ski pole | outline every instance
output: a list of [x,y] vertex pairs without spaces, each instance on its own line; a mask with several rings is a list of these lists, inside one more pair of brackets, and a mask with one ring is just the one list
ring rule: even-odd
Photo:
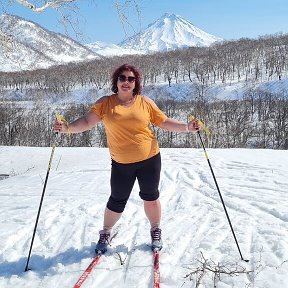
[[[30,246],[28,257],[25,269],[25,272],[29,270],[28,268],[31,254],[35,236],[39,219],[42,206],[45,192],[48,180],[52,162],[56,146],[57,145],[53,144],[51,153],[48,165],[48,170],[47,168],[46,176],[44,184],[41,198],[39,207],[33,232],[33,234]],[[62,121],[66,121],[62,115],[56,114],[56,116],[57,120]],[[56,134],[58,134],[57,132]]]
[[[200,131],[197,131],[201,144],[203,148],[204,152],[206,158],[215,183],[216,187],[222,203],[225,213],[231,229],[233,236],[239,252],[242,261],[249,262],[249,260],[245,260],[242,255],[237,239],[230,219],[224,202],[223,198],[221,194],[220,189],[218,184],[213,170],[207,153],[205,147],[204,143],[201,136]],[[209,131],[205,125],[201,120],[198,120],[200,125],[206,133]],[[194,116],[190,116],[190,119],[191,121],[196,118]]]
[[38,211],[35,224],[32,238],[29,251],[28,257],[25,269],[25,272],[29,270],[28,267],[31,254],[33,244],[37,227],[40,214],[43,201],[46,188],[50,171],[52,161],[54,153],[56,146],[57,145],[53,144],[49,162],[47,171],[45,180],[43,189],[42,194]]

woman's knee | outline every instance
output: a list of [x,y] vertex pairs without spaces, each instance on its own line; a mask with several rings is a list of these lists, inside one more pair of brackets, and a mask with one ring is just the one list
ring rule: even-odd
[[111,196],[110,196],[108,201],[107,204],[107,208],[110,209],[110,210],[118,213],[122,213],[124,210],[127,203],[127,200],[120,200],[116,199]]

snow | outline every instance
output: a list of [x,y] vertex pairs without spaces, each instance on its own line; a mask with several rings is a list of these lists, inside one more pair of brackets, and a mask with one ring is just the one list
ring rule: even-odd
[[[231,220],[243,257],[250,260],[249,264],[241,260],[202,148],[182,149],[161,149],[162,159],[162,168],[160,189],[163,212],[162,226],[164,246],[160,257],[161,280],[161,288],[176,287],[195,287],[195,282],[183,277],[194,267],[198,267],[202,252],[205,258],[221,264],[230,265],[238,264],[248,270],[255,270],[248,278],[244,273],[233,277],[222,275],[217,287],[232,287],[283,288],[288,287],[288,221],[287,180],[288,156],[287,151],[236,149],[207,149],[208,154]],[[33,270],[24,272],[35,221],[51,151],[50,147],[43,148],[27,147],[2,147],[0,149],[0,174],[7,174],[11,176],[0,181],[0,287],[11,288],[39,287],[43,288],[72,287],[89,264],[98,238],[98,231],[102,226],[102,216],[109,193],[110,159],[108,150],[104,148],[72,148],[56,147],[29,266]],[[141,200],[138,195],[138,185],[136,184],[118,226],[119,232],[107,254],[81,287],[134,287],[152,287],[152,256],[149,250],[149,225],[144,213]],[[206,272],[199,287],[213,287],[212,275]],[[127,256],[124,265],[121,265],[116,253],[123,259]]]
[[[0,26],[5,37],[9,37],[8,46],[0,49],[0,71],[7,72],[11,71],[30,70],[38,68],[46,68],[56,64],[64,64],[70,62],[75,62],[102,58],[98,54],[93,52],[74,40],[63,35],[52,32],[47,30],[33,22],[29,21],[17,16],[7,15],[0,15]],[[16,47],[18,49],[12,49]]]
[[217,41],[222,41],[223,39],[207,33],[195,26],[190,22],[178,15],[167,13],[150,25],[142,32],[120,43],[119,46],[126,48],[138,49],[147,53],[159,51],[165,51],[194,46],[208,46]]
[[166,51],[185,47],[196,46],[208,46],[217,41],[221,41],[222,39],[207,33],[198,28],[191,23],[180,16],[173,14],[165,14],[140,33],[122,42],[118,45],[97,41],[84,46],[69,38],[63,35],[49,31],[35,23],[17,16],[7,15],[0,15],[0,26],[3,26],[2,33],[5,37],[12,37],[8,44],[13,46],[17,45],[17,49],[12,49],[12,47],[6,47],[0,55],[0,71],[7,72],[25,70],[30,70],[40,68],[46,68],[57,63],[64,64],[70,62],[75,62],[93,59],[98,59],[102,57],[111,57],[116,56],[142,54],[160,51]]
[[122,48],[119,46],[115,44],[100,42],[102,41],[97,41],[93,43],[86,44],[86,47],[100,55],[107,57],[117,56],[128,55],[143,54],[145,53],[138,50],[132,49],[127,48],[129,49]]
[[109,57],[110,56],[141,54],[172,50],[186,47],[197,46],[208,46],[217,41],[222,41],[223,39],[209,34],[195,26],[190,22],[178,15],[166,13],[161,17],[151,24],[144,30],[123,41],[118,45],[106,43],[98,41],[85,45],[90,49],[100,55]]

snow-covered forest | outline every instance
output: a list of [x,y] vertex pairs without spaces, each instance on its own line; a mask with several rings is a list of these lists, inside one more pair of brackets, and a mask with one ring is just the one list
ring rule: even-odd
[[[1,116],[1,145],[23,145],[46,146],[51,144],[51,124],[57,111],[69,120],[86,113],[93,102],[101,96],[110,94],[110,74],[117,65],[128,62],[140,68],[143,75],[143,93],[154,99],[167,115],[174,118],[185,120],[192,114],[202,118],[212,131],[210,138],[205,140],[208,147],[245,147],[283,149],[288,149],[288,124],[287,99],[288,83],[287,79],[288,65],[287,55],[288,43],[288,35],[271,35],[254,40],[243,39],[215,44],[209,47],[195,47],[168,52],[157,53],[149,55],[138,55],[107,58],[103,60],[94,60],[87,63],[63,65],[51,69],[5,73],[0,73]],[[98,126],[95,131],[72,137],[64,141],[65,145],[75,146],[91,146],[106,147],[106,141],[102,126]],[[162,147],[194,147],[195,143],[191,137],[155,130]]]

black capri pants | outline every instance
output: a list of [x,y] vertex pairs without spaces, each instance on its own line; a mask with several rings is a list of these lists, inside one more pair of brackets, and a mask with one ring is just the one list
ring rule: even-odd
[[124,164],[112,160],[111,177],[110,181],[111,187],[111,194],[107,203],[107,208],[113,211],[118,213],[122,213],[130,196],[133,187],[136,179],[137,178],[140,189],[139,195],[141,199],[148,201],[153,201],[159,199],[159,192],[158,188],[160,179],[161,163],[161,157],[159,152],[158,154],[146,160],[134,163]]

